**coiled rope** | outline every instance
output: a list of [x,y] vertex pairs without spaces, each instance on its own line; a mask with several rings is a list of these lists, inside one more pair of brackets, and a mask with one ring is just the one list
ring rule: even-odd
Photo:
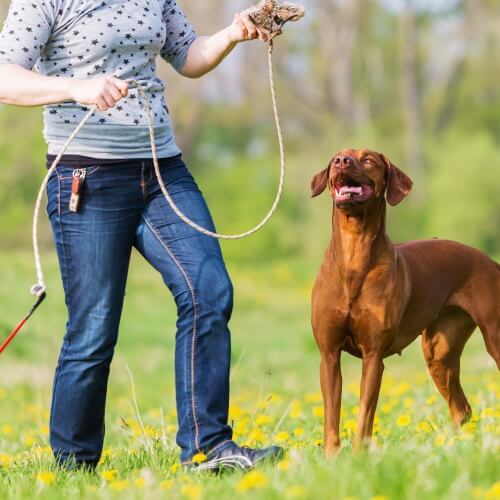
[[[210,231],[191,220],[178,208],[167,190],[162,178],[157,155],[153,123],[152,111],[145,92],[140,84],[135,80],[129,80],[129,84],[136,87],[142,99],[149,130],[153,163],[157,180],[165,198],[178,217],[192,228],[201,233],[214,238],[225,240],[233,240],[245,238],[257,232],[267,224],[275,212],[282,197],[286,171],[284,144],[279,112],[277,103],[273,64],[273,39],[270,39],[268,49],[268,60],[269,80],[275,121],[279,145],[280,163],[280,178],[277,193],[271,208],[261,222],[250,230],[237,234],[228,235]],[[40,254],[38,239],[38,226],[40,210],[43,196],[50,178],[70,144],[96,110],[97,106],[93,105],[89,110],[65,143],[48,170],[43,180],[37,197],[34,211],[32,232],[34,257],[37,279],[37,283],[31,287],[31,293],[39,298],[45,295],[46,288]]]

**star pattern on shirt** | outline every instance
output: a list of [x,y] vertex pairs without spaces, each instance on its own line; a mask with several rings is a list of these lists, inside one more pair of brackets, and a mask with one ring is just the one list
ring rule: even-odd
[[[185,57],[186,51],[183,47],[189,47],[196,35],[175,0],[132,0],[114,1],[90,0],[79,3],[75,11],[70,1],[57,10],[55,1],[31,0],[12,0],[7,19],[0,34],[0,62],[19,64],[29,69],[36,65],[37,71],[51,76],[87,79],[112,74],[123,79],[138,78],[147,93],[157,124],[168,123],[168,111],[164,103],[162,82],[156,77],[156,59],[158,55],[170,62],[179,64],[179,58]],[[103,118],[101,113],[93,113],[95,125],[115,123],[146,126],[141,100],[132,88],[129,95],[107,113],[108,119]],[[57,127],[57,123],[77,125],[89,107],[67,102],[63,104],[46,106],[47,114],[50,118],[50,126]]]

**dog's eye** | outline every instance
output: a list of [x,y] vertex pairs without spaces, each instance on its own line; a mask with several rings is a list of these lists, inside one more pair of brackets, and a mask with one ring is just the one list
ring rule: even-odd
[[373,160],[371,158],[367,157],[368,158],[363,159],[363,164],[369,165],[373,163]]

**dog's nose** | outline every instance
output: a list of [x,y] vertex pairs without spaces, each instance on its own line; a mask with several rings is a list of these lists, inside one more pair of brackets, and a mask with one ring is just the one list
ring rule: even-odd
[[352,168],[354,165],[354,160],[351,156],[347,155],[340,155],[335,158],[333,163],[335,167],[341,170],[348,169]]

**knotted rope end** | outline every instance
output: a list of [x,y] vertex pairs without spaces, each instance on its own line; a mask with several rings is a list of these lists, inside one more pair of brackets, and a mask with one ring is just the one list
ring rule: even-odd
[[31,294],[36,296],[36,297],[40,298],[41,296],[46,294],[46,286],[40,284],[36,284],[31,287],[30,292]]

